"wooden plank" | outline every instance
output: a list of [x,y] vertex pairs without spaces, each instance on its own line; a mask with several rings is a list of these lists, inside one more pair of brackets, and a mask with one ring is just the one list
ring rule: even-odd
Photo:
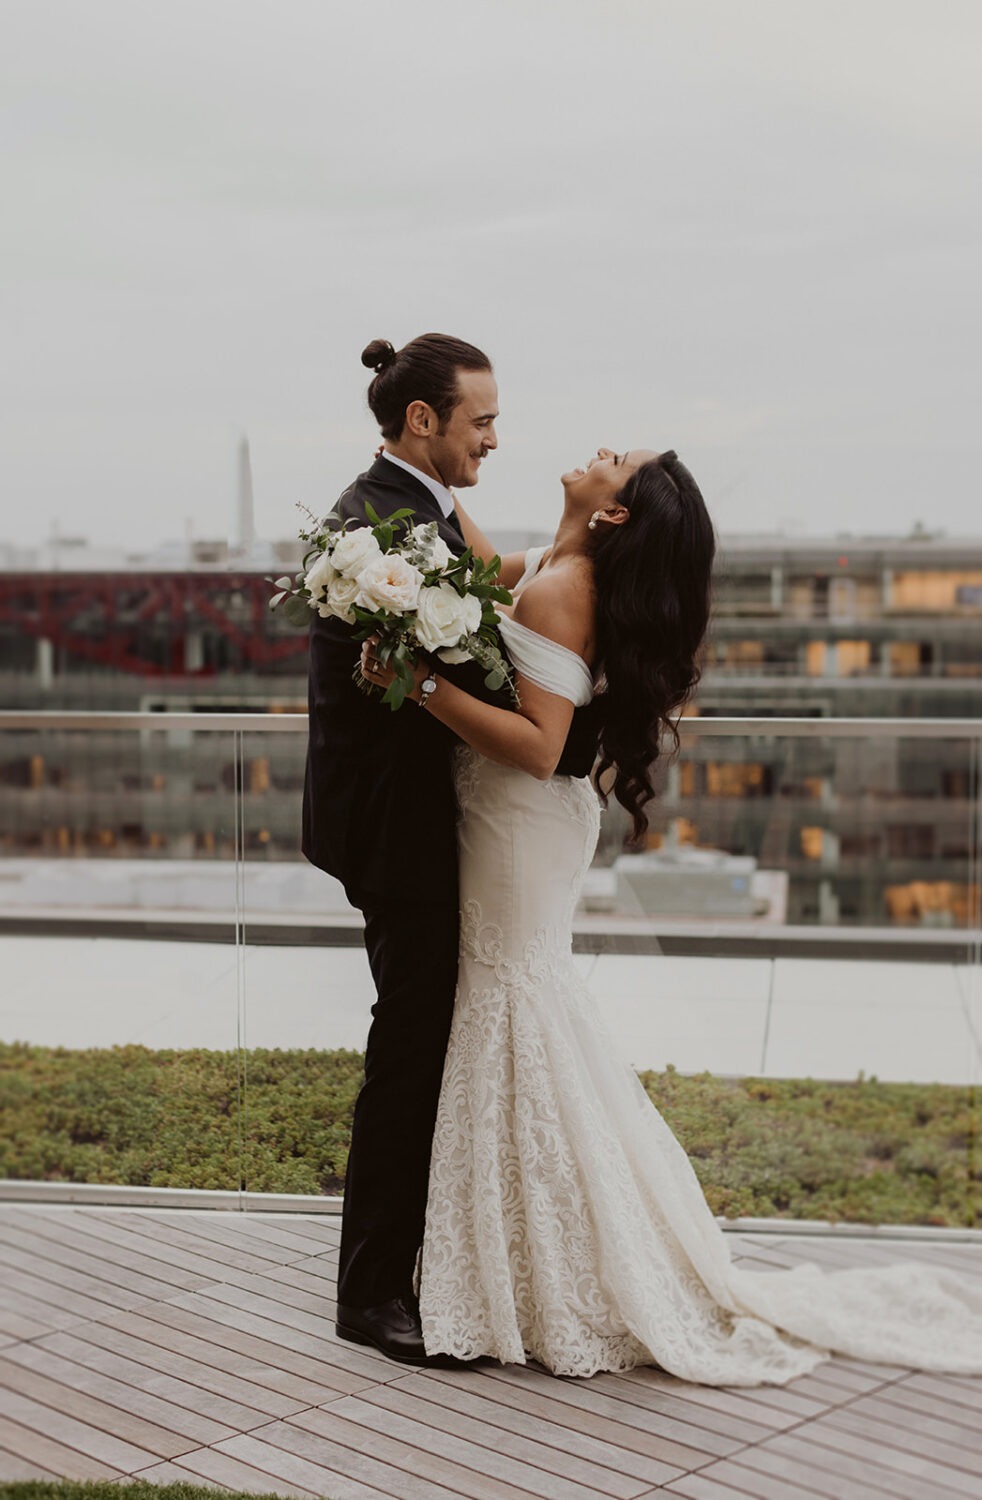
[[198,1449],[182,1457],[180,1462],[172,1461],[139,1471],[133,1478],[160,1483],[181,1482],[264,1494],[271,1493],[286,1496],[307,1497],[314,1494],[320,1496],[323,1492],[288,1483],[237,1459],[212,1449]]
[[69,1307],[66,1307],[66,1298],[56,1285],[8,1268],[3,1275],[5,1301],[16,1294],[17,1304],[23,1307],[28,1315],[46,1323],[45,1332],[67,1327],[69,1322],[87,1318],[99,1318],[118,1307],[125,1305],[141,1305],[139,1299],[134,1299],[127,1293],[122,1294],[123,1301],[111,1301],[111,1289],[107,1288],[106,1293],[95,1299],[73,1288]]
[[[0,1329],[4,1330],[5,1345],[44,1336],[54,1328],[66,1327],[83,1320],[71,1314],[64,1314],[59,1318],[47,1317],[48,1309],[19,1296],[14,1299],[16,1306],[11,1305],[0,1291]],[[45,1313],[44,1318],[30,1315],[32,1311]]]
[[0,1482],[6,1483],[39,1480],[50,1482],[60,1477],[57,1473],[43,1468],[36,1464],[23,1459],[0,1448]]
[[223,1443],[217,1451],[227,1453],[279,1478],[313,1489],[315,1493],[336,1500],[380,1500],[394,1496],[402,1500],[449,1500],[450,1492],[429,1484],[424,1490],[415,1475],[383,1463],[366,1454],[344,1448],[284,1423],[277,1423],[264,1430],[262,1435],[242,1435]]
[[[146,1466],[161,1456],[170,1457],[190,1445],[180,1443],[175,1450],[168,1441],[167,1448],[173,1450],[162,1453],[150,1448],[142,1448],[100,1425],[95,1415],[90,1421],[14,1391],[8,1391],[4,1397],[5,1415],[13,1422],[57,1443],[73,1449],[115,1472],[100,1477],[115,1477]],[[79,1477],[64,1470],[64,1477]]]
[[362,1390],[378,1378],[375,1371],[367,1375],[333,1363],[294,1345],[305,1341],[292,1338],[289,1344],[277,1338],[261,1336],[252,1326],[242,1329],[226,1321],[222,1323],[205,1317],[203,1312],[178,1308],[170,1304],[161,1304],[144,1311],[143,1316],[185,1333],[208,1339],[215,1349],[214,1359],[218,1360],[222,1349],[262,1361],[267,1372],[265,1376],[273,1388],[289,1394],[293,1388],[290,1383],[291,1376],[323,1386],[326,1390],[346,1394]]
[[[174,1426],[170,1413],[185,1410],[197,1421],[204,1419],[221,1427],[221,1436],[267,1423],[271,1415],[288,1415],[303,1407],[301,1403],[278,1402],[286,1410],[273,1414],[239,1401],[231,1400],[192,1380],[194,1369],[185,1361],[181,1377],[166,1373],[159,1368],[159,1362],[147,1364],[68,1335],[55,1335],[35,1347],[38,1353],[31,1358],[32,1367],[42,1368],[37,1361],[41,1354],[58,1356],[91,1373],[77,1382],[90,1393],[111,1399],[109,1385],[100,1390],[94,1377],[118,1383],[140,1395],[141,1407],[126,1403],[126,1409],[138,1410],[149,1418],[152,1414],[150,1402],[162,1402],[160,1419],[164,1425]],[[196,1435],[190,1428],[173,1427],[179,1431],[186,1431],[204,1445],[217,1439],[202,1432]]]
[[[271,1276],[239,1273],[233,1285],[241,1292],[251,1294],[266,1304],[288,1308],[328,1320],[332,1327],[336,1313],[336,1302],[332,1294],[324,1288],[324,1283],[314,1278],[307,1278],[309,1285],[298,1285],[295,1279],[289,1280]],[[212,1289],[205,1287],[200,1289],[207,1294]],[[213,1291],[212,1295],[219,1296],[223,1294]],[[295,1268],[276,1268],[280,1270],[291,1270]],[[229,1285],[227,1281],[221,1284]]]
[[[223,1214],[212,1211],[186,1210],[182,1213],[193,1217],[193,1224],[189,1225],[187,1232],[213,1243],[246,1251],[265,1261],[283,1263],[311,1254],[310,1240],[285,1230],[279,1231],[268,1225],[259,1224],[244,1215]],[[164,1227],[175,1227],[173,1215],[157,1210],[145,1211],[148,1222]],[[184,1227],[183,1216],[179,1226]]]
[[[345,1445],[362,1452],[369,1442],[373,1453],[415,1477],[412,1485],[392,1490],[403,1500],[431,1500],[434,1483],[450,1494],[472,1500],[506,1500],[517,1497],[556,1495],[573,1500],[602,1500],[596,1492],[565,1481],[558,1485],[555,1479],[493,1450],[446,1435],[442,1441],[433,1442],[430,1431],[412,1422],[368,1406],[358,1398],[349,1398],[325,1411],[310,1411],[291,1418],[287,1426],[305,1431],[311,1441]],[[383,1475],[373,1482],[390,1482]]]
[[[824,1423],[813,1423],[798,1435],[781,1435],[770,1440],[768,1447],[814,1465],[839,1478],[865,1482],[872,1488],[884,1491],[894,1500],[954,1500],[955,1496],[966,1492],[948,1485],[947,1477],[930,1472],[933,1466],[899,1453],[851,1440],[846,1433],[826,1430]],[[977,1484],[969,1493],[973,1500],[978,1500]],[[752,1465],[752,1458],[748,1455],[743,1459]]]
[[[171,1238],[175,1241],[154,1236],[153,1226],[146,1225],[141,1232],[138,1219],[134,1222],[119,1213],[107,1221],[90,1209],[70,1219],[75,1241],[96,1256],[103,1254],[107,1247],[121,1252],[138,1263],[148,1267],[163,1280],[167,1280],[166,1269],[171,1268],[185,1272],[199,1281],[220,1280],[229,1268],[229,1263],[214,1259],[210,1246],[208,1258],[188,1249],[183,1244],[184,1238],[178,1231]],[[61,1220],[68,1215],[36,1214],[37,1224],[31,1229],[40,1238],[49,1238],[58,1244],[62,1233]],[[265,1263],[257,1260],[250,1270],[265,1269]],[[3,1218],[10,1217],[5,1209]]]
[[112,1479],[120,1476],[121,1470],[83,1454],[55,1438],[43,1435],[31,1428],[2,1415],[0,1419],[0,1447],[24,1461],[35,1463],[54,1473],[56,1477],[70,1479]]
[[[104,1325],[85,1324],[75,1335],[52,1335],[43,1346],[104,1371],[137,1383],[141,1374],[145,1388],[176,1401],[179,1391],[192,1391],[196,1409],[238,1428],[250,1425],[243,1415],[250,1411],[258,1420],[287,1416],[309,1404],[332,1399],[337,1393],[310,1384],[302,1397],[287,1398],[266,1386],[195,1359],[187,1346],[180,1352],[126,1331]],[[163,1325],[150,1325],[160,1334]]]
[[610,1374],[598,1374],[590,1378],[590,1390],[610,1396],[644,1410],[657,1413],[733,1439],[735,1444],[760,1441],[772,1431],[774,1424],[734,1415],[719,1405],[698,1405],[678,1396],[668,1389],[639,1383],[629,1384]]
[[640,1368],[609,1377],[631,1386],[642,1385],[665,1391],[681,1400],[732,1414],[779,1430],[820,1414],[826,1409],[826,1403],[811,1397],[799,1396],[789,1387],[766,1386],[747,1388],[710,1387],[683,1382],[664,1372],[648,1367]]
[[[87,1420],[101,1422],[107,1431],[126,1433],[144,1446],[168,1456],[198,1444],[210,1444],[232,1434],[236,1428],[201,1416],[197,1412],[164,1399],[147,1390],[106,1375],[89,1366],[76,1363],[34,1343],[20,1347],[8,1362],[0,1359],[0,1382],[8,1385],[11,1371],[19,1371],[20,1383],[12,1387]],[[261,1414],[256,1414],[257,1421],[264,1420]]]
[[39,1259],[49,1260],[57,1264],[70,1264],[93,1274],[120,1278],[134,1290],[148,1288],[144,1295],[167,1296],[173,1289],[194,1290],[212,1278],[192,1274],[157,1259],[148,1259],[144,1252],[130,1249],[114,1238],[95,1239],[90,1235],[77,1232],[72,1223],[59,1223],[57,1234],[23,1231],[0,1216],[0,1242],[27,1250]]
[[233,1287],[218,1287],[205,1292],[183,1295],[172,1300],[167,1306],[181,1306],[202,1316],[269,1340],[364,1376],[371,1381],[384,1380],[398,1373],[400,1367],[380,1353],[338,1339],[334,1331],[334,1321],[319,1318],[307,1313],[296,1313],[282,1304],[277,1304],[273,1313],[267,1300],[243,1293]]
[[728,1455],[741,1446],[740,1442],[699,1425],[694,1421],[683,1421],[633,1406],[592,1390],[586,1382],[562,1379],[525,1368],[509,1366],[488,1371],[490,1378],[504,1382],[521,1380],[524,1384],[580,1411],[586,1409],[601,1417],[645,1430],[676,1441],[709,1457]]
[[684,1477],[666,1488],[664,1493],[684,1497],[688,1500],[744,1500],[755,1495],[753,1490],[740,1490],[711,1477],[705,1473],[695,1473]]
[[809,1500],[812,1495],[822,1496],[824,1500],[885,1500],[900,1500],[898,1494],[871,1483],[864,1477],[849,1476],[841,1472],[835,1473],[813,1462],[805,1444],[804,1458],[792,1453],[774,1451],[770,1443],[748,1449],[731,1460],[725,1460],[702,1472],[726,1476],[731,1465],[757,1473],[784,1486],[785,1500]]
[[959,1421],[967,1415],[982,1412],[982,1383],[977,1380],[966,1385],[954,1378],[930,1372],[917,1372],[885,1388],[884,1394],[894,1391],[913,1391],[933,1396],[951,1406],[953,1419],[957,1415]]
[[[467,1420],[469,1432],[481,1443],[496,1444],[499,1440],[499,1430],[534,1440],[560,1453],[596,1466],[603,1473],[611,1495],[634,1496],[639,1484],[661,1485],[678,1475],[679,1469],[618,1447],[613,1443],[573,1430],[567,1425],[550,1424],[523,1409],[504,1405],[490,1397],[485,1389],[478,1393],[474,1388],[474,1383],[452,1378],[454,1372],[421,1371],[388,1384],[386,1390],[403,1390],[434,1404],[437,1409],[432,1419],[438,1427],[445,1418],[439,1408],[444,1408]],[[438,1374],[450,1375],[451,1379],[435,1379]],[[374,1402],[374,1392],[364,1398]]]
[[268,1225],[284,1229],[301,1238],[305,1238],[325,1248],[338,1248],[341,1235],[341,1215],[333,1213],[329,1215],[313,1212],[309,1215],[297,1213],[268,1213],[261,1209],[248,1208],[237,1217],[242,1223],[250,1225],[257,1224]]
[[[191,1470],[185,1469],[174,1461],[166,1461],[152,1466],[129,1477],[134,1481],[157,1485],[168,1485],[180,1483],[193,1483],[203,1488],[212,1489],[220,1493],[226,1488],[216,1481],[199,1478]],[[299,1493],[305,1496],[310,1493],[305,1491]]]
[[[209,1264],[216,1279],[220,1279],[223,1267],[230,1266],[252,1272],[261,1272],[275,1262],[270,1258],[237,1248],[221,1240],[217,1241],[189,1227],[175,1226],[168,1222],[144,1219],[142,1213],[131,1218],[118,1212],[89,1210],[92,1220],[101,1221],[113,1235],[124,1234],[131,1237],[135,1243],[146,1243],[150,1246],[168,1244]],[[86,1227],[88,1231],[90,1220],[87,1216]]]
[[[978,1412],[969,1407],[953,1402],[948,1395],[940,1397],[916,1384],[918,1377],[914,1376],[883,1387],[875,1393],[875,1399],[891,1411],[895,1422],[910,1422],[914,1413],[940,1419],[952,1428],[952,1441],[965,1446],[965,1434],[970,1433],[974,1439],[980,1432],[980,1420]],[[939,1385],[947,1387],[948,1382],[938,1381]]]
[[848,1409],[892,1428],[899,1427],[936,1440],[953,1450],[960,1450],[981,1455],[977,1466],[982,1472],[982,1428],[977,1419],[973,1422],[966,1411],[961,1422],[952,1419],[950,1405],[916,1392],[902,1392],[898,1383],[884,1388],[874,1396],[862,1398]]
[[[679,1470],[685,1470],[706,1462],[710,1455],[697,1448],[677,1443],[649,1431],[594,1414],[588,1405],[578,1408],[531,1390],[525,1384],[494,1381],[490,1370],[470,1371],[468,1387],[489,1400],[529,1414],[562,1433],[571,1431],[584,1434],[613,1444],[625,1455],[636,1454]],[[461,1382],[460,1372],[430,1370],[425,1373],[429,1381]]]
[[66,1248],[59,1256],[42,1257],[34,1247],[25,1250],[6,1243],[0,1243],[0,1274],[6,1283],[12,1272],[19,1272],[45,1285],[58,1300],[64,1302],[64,1291],[77,1292],[113,1307],[136,1307],[145,1301],[170,1296],[174,1288],[149,1276],[138,1276],[122,1267],[110,1267],[103,1262]]
[[[960,1488],[959,1473],[963,1472],[970,1491],[976,1498],[980,1489],[979,1476],[982,1466],[970,1450],[937,1435],[939,1424],[923,1415],[910,1422],[882,1421],[865,1400],[851,1408],[843,1408],[829,1415],[821,1429],[822,1441],[834,1441],[825,1435],[827,1428],[841,1434],[848,1434],[860,1440],[865,1451],[889,1451],[899,1466],[904,1454],[914,1457],[919,1461],[913,1472],[922,1472],[919,1460],[932,1461],[932,1471],[953,1488]],[[982,1444],[975,1442],[976,1455],[982,1449]],[[858,1451],[857,1447],[850,1443],[848,1451]]]
[[[751,1468],[739,1460],[742,1455],[737,1458],[722,1460],[701,1471],[700,1475],[731,1487],[732,1492],[752,1496],[756,1500],[810,1500],[817,1496],[825,1500],[876,1500],[869,1490],[852,1488],[844,1481],[840,1490],[838,1480],[828,1484],[824,1477],[783,1460],[777,1460],[778,1475],[766,1472],[761,1468]],[[802,1474],[812,1478],[819,1487],[815,1488],[803,1481]]]
[[856,1395],[869,1393],[887,1383],[890,1377],[871,1377],[852,1369],[839,1357],[821,1364],[813,1371],[792,1381],[787,1388],[797,1393],[803,1392],[819,1394],[819,1388],[830,1393],[830,1399],[850,1399]]
[[288,1285],[305,1286],[312,1290],[315,1283],[324,1295],[334,1301],[338,1270],[336,1261],[328,1261],[322,1256],[292,1263],[286,1266],[276,1267],[265,1273],[267,1279],[281,1281]]
[[[380,1426],[377,1408],[385,1410],[384,1429],[426,1451],[441,1453],[449,1439],[490,1450],[495,1455],[544,1472],[565,1483],[571,1495],[582,1489],[585,1493],[609,1496],[613,1500],[629,1500],[649,1486],[594,1459],[573,1453],[569,1446],[559,1447],[543,1442],[538,1432],[517,1431],[514,1421],[509,1426],[489,1425],[481,1416],[482,1400],[473,1398],[469,1411],[447,1404],[439,1405],[419,1393],[419,1386],[403,1380],[375,1388],[361,1397],[347,1398],[333,1407],[333,1413]],[[537,1492],[535,1484],[523,1480],[527,1488]],[[387,1424],[395,1417],[399,1425],[395,1429]],[[501,1476],[519,1482],[514,1474]],[[460,1458],[458,1453],[447,1453],[448,1457]],[[360,1415],[353,1415],[356,1404]]]

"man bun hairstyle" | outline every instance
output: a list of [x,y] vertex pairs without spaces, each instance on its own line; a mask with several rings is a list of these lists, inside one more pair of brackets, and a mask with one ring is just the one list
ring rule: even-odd
[[370,342],[362,352],[361,361],[363,365],[380,373],[391,365],[397,357],[396,352],[392,344],[385,340],[378,339]]
[[493,371],[489,358],[478,348],[452,336],[430,333],[415,338],[398,351],[385,339],[372,340],[361,353],[362,364],[376,372],[367,392],[368,404],[385,439],[396,440],[402,435],[407,407],[414,401],[422,401],[432,407],[442,429],[460,398],[457,377],[458,370]]

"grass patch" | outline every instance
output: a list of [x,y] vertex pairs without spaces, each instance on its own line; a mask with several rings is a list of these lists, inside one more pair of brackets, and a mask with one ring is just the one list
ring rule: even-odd
[[974,1226],[982,1220],[982,1156],[977,1152],[982,1119],[982,1096],[971,1087],[890,1083],[861,1077],[851,1084],[800,1079],[720,1079],[708,1073],[684,1077],[670,1067],[664,1073],[642,1072],[641,1083],[687,1150],[711,1207],[717,1214],[943,1226]]
[[[17,1179],[217,1189],[336,1194],[343,1188],[352,1110],[362,1076],[363,1054],[350,1051],[256,1049],[245,1054],[247,1106],[240,1109],[239,1054],[198,1049],[155,1051],[139,1046],[78,1050],[0,1043],[0,1176]],[[644,1087],[690,1155],[711,1207],[719,1214],[956,1226],[982,1223],[982,1154],[977,1145],[982,1119],[982,1098],[970,1087],[882,1083],[873,1078],[848,1083],[682,1075],[671,1069],[640,1074]]]

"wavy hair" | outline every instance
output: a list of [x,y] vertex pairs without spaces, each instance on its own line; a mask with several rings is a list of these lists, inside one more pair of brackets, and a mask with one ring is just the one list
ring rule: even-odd
[[666,732],[678,749],[677,721],[701,674],[697,656],[708,626],[715,539],[713,526],[695,479],[672,450],[636,469],[616,498],[630,513],[622,525],[606,527],[593,560],[597,604],[598,662],[605,678],[605,690],[597,696],[600,716],[599,759],[594,776],[604,806],[608,799],[601,782],[613,770],[613,784],[606,786],[632,817],[634,841],[641,840],[649,824],[645,807],[654,794],[650,776]]

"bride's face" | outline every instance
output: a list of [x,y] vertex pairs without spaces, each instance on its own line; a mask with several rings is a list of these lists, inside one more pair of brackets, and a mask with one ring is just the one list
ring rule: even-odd
[[619,452],[602,446],[585,467],[578,467],[562,475],[562,483],[568,501],[573,501],[587,513],[612,504],[630,477],[641,465],[659,455],[653,450],[635,449]]

